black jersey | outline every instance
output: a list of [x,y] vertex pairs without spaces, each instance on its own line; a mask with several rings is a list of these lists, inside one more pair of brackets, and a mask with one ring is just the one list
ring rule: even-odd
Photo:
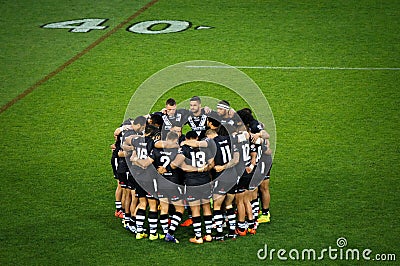
[[[131,152],[129,151],[127,151],[127,156],[125,157],[119,157],[118,162],[117,172],[120,173],[124,173],[129,171],[129,167],[131,166],[131,163],[129,159],[131,154]],[[120,140],[119,142],[117,154],[121,149],[121,146],[124,142],[127,137],[132,135],[136,135],[138,134],[136,131],[132,130],[125,130],[121,132],[119,136]]]
[[192,112],[190,112],[187,118],[187,123],[191,128],[191,130],[196,132],[199,140],[203,139],[205,137],[205,133],[208,128],[207,125],[207,116],[204,111],[202,108],[201,113],[199,116],[195,116]]
[[237,144],[237,148],[240,154],[239,158],[239,162],[237,166],[237,170],[238,174],[243,173],[244,168],[250,165],[251,163],[251,153],[257,151],[255,145],[250,143],[248,139],[243,135],[245,134],[238,134],[236,137]]
[[[234,153],[238,151],[236,144],[232,144],[231,142],[235,143],[235,141],[231,141],[231,136],[217,136],[212,140],[215,144],[216,150],[214,158],[214,165],[224,165],[233,159]],[[225,188],[229,188],[233,186],[237,179],[236,169],[237,168],[233,167],[217,173],[213,168],[212,174],[214,179],[218,178],[219,182],[224,182],[220,184]],[[227,183],[231,183],[227,187]]]
[[173,126],[177,126],[181,127],[186,123],[188,114],[189,114],[189,111],[185,109],[178,109],[173,117],[165,114],[162,116],[163,122],[161,133],[161,136],[164,141],[165,139],[167,134],[171,129]]
[[214,159],[215,165],[223,165],[229,162],[233,157],[233,153],[238,151],[236,144],[232,145],[230,136],[217,136],[213,139],[216,146],[216,153]]
[[222,117],[215,111],[211,111],[208,115],[210,117],[214,119],[215,119],[221,123],[221,125],[225,125],[228,124],[232,126],[236,126],[241,122],[241,118],[239,116],[236,112],[234,113],[233,117],[226,118]]
[[[151,137],[145,136],[147,137],[139,136],[141,137],[132,138],[131,143],[131,145],[135,147],[134,148],[136,152],[136,156],[140,159],[147,159],[151,152],[154,147],[154,141]],[[142,168],[138,166],[134,165],[133,164],[131,169],[135,172],[143,172]]]
[[252,120],[248,126],[249,126],[251,133],[257,133],[264,129],[262,124],[257,120]]
[[268,173],[272,165],[272,156],[268,154],[265,153],[268,149],[268,148],[264,139],[261,143],[256,145],[258,154],[257,155],[257,165],[255,169],[253,177],[250,184],[251,186],[256,187],[263,181],[265,177]]
[[[187,145],[184,145],[180,148],[178,153],[185,156],[185,163],[194,167],[200,168],[205,166],[208,162],[213,156],[212,150],[208,148],[206,149],[194,148]],[[207,172],[185,172],[185,184],[191,186],[195,186],[205,184],[210,182],[210,174]]]
[[178,148],[168,149],[163,149],[155,148],[151,151],[150,156],[150,158],[152,158],[154,162],[153,163],[154,167],[157,169],[161,166],[166,169],[167,172],[161,175],[163,176],[170,181],[176,184],[179,184],[179,174],[178,169],[172,169],[172,168],[170,164],[175,158],[178,152]]

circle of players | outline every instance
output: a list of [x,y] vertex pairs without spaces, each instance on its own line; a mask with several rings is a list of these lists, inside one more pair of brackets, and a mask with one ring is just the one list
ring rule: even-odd
[[[111,145],[112,151],[111,165],[118,184],[115,193],[115,216],[121,218],[124,227],[135,235],[136,239],[150,238],[150,240],[163,239],[168,242],[179,243],[175,233],[180,226],[193,226],[194,236],[188,241],[198,244],[214,241],[222,241],[255,234],[259,223],[270,223],[269,202],[270,204],[269,178],[272,161],[269,136],[262,123],[254,118],[249,107],[234,112],[227,100],[219,101],[214,111],[209,107],[202,107],[200,98],[195,96],[190,99],[190,109],[177,109],[176,101],[172,98],[168,99],[162,111],[126,120],[114,133],[115,143]],[[182,128],[186,125],[191,128],[186,134],[182,134]],[[188,219],[181,223],[186,210]]]

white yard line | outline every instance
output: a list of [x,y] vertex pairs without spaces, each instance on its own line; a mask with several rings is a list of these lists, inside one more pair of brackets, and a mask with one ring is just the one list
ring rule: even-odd
[[400,69],[400,68],[388,68],[368,67],[318,67],[308,66],[310,67],[304,66],[223,66],[219,65],[213,66],[214,65],[204,66],[200,66],[202,65],[196,66],[195,65],[191,66],[190,65],[185,67],[190,68],[227,68],[248,69],[268,69],[289,70],[360,70],[373,71],[380,70],[399,71]]

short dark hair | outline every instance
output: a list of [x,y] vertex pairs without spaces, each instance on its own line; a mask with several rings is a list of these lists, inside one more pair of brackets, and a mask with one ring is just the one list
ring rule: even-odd
[[200,103],[201,103],[201,101],[200,97],[196,96],[194,96],[189,100],[192,101],[196,101]]
[[252,114],[252,110],[249,108],[243,108],[242,110],[247,112],[251,114]]
[[218,122],[218,120],[211,117],[208,117],[208,121],[215,127],[217,127],[221,124],[219,120]]
[[228,136],[236,131],[235,127],[233,125],[227,124],[223,124],[225,125],[220,125],[217,130],[217,134],[221,136]]
[[198,134],[194,131],[190,131],[188,132],[187,132],[185,136],[187,137],[185,138],[189,140],[192,139],[196,139],[198,138]]
[[169,98],[168,100],[167,98],[166,105],[172,106],[176,105],[176,101],[172,98]]
[[145,132],[146,136],[147,134],[151,137],[156,135],[159,134],[160,131],[158,127],[154,126],[155,125],[148,124],[145,128]]
[[171,140],[179,139],[179,138],[178,134],[172,131],[171,131],[167,133],[166,139]]
[[252,121],[255,120],[252,114],[247,111],[246,108],[244,109],[242,109],[238,111],[237,112],[238,115],[246,126],[249,126]]
[[139,116],[137,117],[133,120],[133,124],[138,125],[138,124],[142,126],[146,124],[147,119],[143,116]]
[[121,126],[126,125],[132,125],[132,121],[134,121],[130,118],[129,118],[124,121],[123,122]]
[[157,125],[161,126],[163,125],[163,121],[162,117],[158,114],[154,113],[155,114],[151,114],[150,117],[152,121],[152,124],[154,125],[158,124]]

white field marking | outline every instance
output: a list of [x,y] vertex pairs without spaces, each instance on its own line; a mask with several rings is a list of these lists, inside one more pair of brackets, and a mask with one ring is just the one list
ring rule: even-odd
[[399,71],[400,69],[400,68],[389,68],[367,67],[315,67],[309,66],[311,67],[301,66],[211,66],[213,65],[205,66],[198,66],[192,65],[194,66],[187,66],[185,67],[192,68],[227,68],[248,69],[271,69],[292,70],[365,70],[369,71],[376,70],[382,70]]

